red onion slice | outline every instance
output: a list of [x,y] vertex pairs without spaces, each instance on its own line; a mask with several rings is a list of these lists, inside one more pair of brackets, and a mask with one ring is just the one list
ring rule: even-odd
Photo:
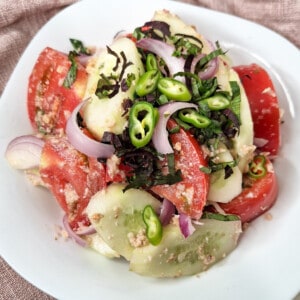
[[82,132],[77,123],[77,114],[83,106],[88,100],[82,102],[75,108],[67,122],[66,129],[66,134],[70,142],[74,147],[76,149],[86,155],[90,157],[103,158],[108,158],[112,156],[114,152],[114,147],[111,145],[102,143],[97,141],[90,138]]
[[33,135],[26,135],[15,138],[8,145],[5,154],[6,159],[13,168],[23,170],[34,168],[39,166],[42,149],[44,145],[44,141],[41,139]]
[[178,110],[186,108],[193,108],[197,109],[198,107],[196,104],[183,102],[171,102],[164,105],[160,106],[158,110],[159,112],[159,120],[155,128],[152,139],[153,144],[156,149],[159,153],[164,154],[173,153],[174,151],[172,147],[169,142],[168,138],[167,123],[171,115]]
[[[177,57],[173,56],[174,50],[175,52],[175,47],[162,41],[150,38],[144,38],[137,41],[136,44],[137,47],[147,50],[154,53],[163,59],[167,66],[171,75],[173,76],[175,74],[179,72],[184,72],[184,68],[185,60],[182,58]],[[184,76],[183,78],[181,81],[184,81]]]
[[265,146],[269,141],[267,139],[254,137],[254,145],[260,148],[261,147]]
[[[205,80],[212,78],[216,74],[219,65],[218,58],[216,57],[208,62],[205,69],[201,71],[196,75],[198,75],[200,79]],[[206,55],[202,54],[198,54],[193,60],[191,66],[191,72],[195,74],[195,70],[196,66],[200,59],[204,57]]]
[[80,246],[85,247],[87,246],[87,242],[83,239],[77,234],[73,231],[69,224],[67,215],[64,215],[63,220],[63,225],[70,238],[72,238],[75,242],[79,244]]
[[87,67],[88,64],[90,60],[94,59],[97,57],[94,55],[87,55],[83,54],[78,56],[77,55],[77,60],[83,67]]
[[180,214],[179,217],[179,224],[181,232],[185,238],[189,237],[195,230],[195,228],[192,223],[192,221],[190,217],[184,214]]
[[166,199],[164,199],[162,203],[162,205],[160,215],[159,217],[162,225],[164,226],[170,223],[170,222],[172,218],[175,213],[175,207],[173,203]]
[[87,227],[79,227],[78,231],[77,229],[75,233],[78,235],[90,235],[96,233],[96,229],[91,225]]

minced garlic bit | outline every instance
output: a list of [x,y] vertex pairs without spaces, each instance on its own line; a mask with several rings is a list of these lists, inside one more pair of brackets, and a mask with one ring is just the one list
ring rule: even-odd
[[56,240],[57,240],[61,238],[63,238],[65,241],[69,239],[69,235],[68,232],[59,225],[55,225],[54,228],[54,233],[55,231],[54,238]]
[[99,222],[103,216],[103,215],[99,213],[96,213],[92,215],[91,218],[94,222]]
[[144,229],[142,229],[136,234],[132,232],[129,232],[127,236],[129,241],[130,245],[135,248],[147,246],[149,242],[146,236],[146,230]]
[[[112,155],[111,157],[107,159],[106,163],[108,175],[112,178],[115,176],[119,174],[122,175],[120,170],[119,167],[121,160],[122,159],[116,156],[117,155]],[[123,175],[124,177],[124,174]]]
[[262,94],[267,94],[271,96],[272,97],[276,97],[276,93],[275,92],[271,87],[269,87],[265,88],[262,92]]
[[268,212],[268,213],[265,214],[264,217],[266,220],[271,221],[273,218],[272,214]]
[[67,183],[64,188],[64,193],[66,201],[67,204],[70,205],[73,203],[78,201],[79,199],[79,197],[73,186],[69,183]]
[[181,143],[180,142],[176,142],[174,146],[174,149],[179,152],[180,152],[182,147],[181,148]]
[[194,189],[193,187],[187,188],[182,184],[179,183],[176,188],[176,196],[179,198],[184,198],[187,204],[191,204],[193,200],[194,196]]

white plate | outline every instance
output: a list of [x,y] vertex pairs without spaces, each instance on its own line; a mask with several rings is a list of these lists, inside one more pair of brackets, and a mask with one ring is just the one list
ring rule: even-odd
[[[0,105],[0,141],[1,146],[0,193],[1,197],[0,216],[0,253],[15,270],[39,288],[60,299],[169,299],[187,296],[192,299],[291,299],[300,291],[300,239],[299,230],[300,198],[297,184],[300,178],[298,153],[300,149],[299,97],[300,93],[299,77],[300,61],[299,50],[282,37],[260,26],[238,18],[204,9],[170,1],[104,1],[92,0],[79,2],[55,16],[37,35],[32,41],[19,62],[3,94]],[[236,64],[257,62],[267,68],[274,80],[280,100],[280,105],[285,111],[284,123],[282,127],[282,149],[275,165],[279,179],[280,191],[277,203],[271,210],[273,217],[271,221],[261,218],[253,222],[242,238],[238,247],[230,256],[203,274],[186,278],[167,280],[158,280],[141,277],[128,271],[128,265],[122,261],[106,259],[90,250],[83,249],[70,241],[55,240],[55,226],[61,223],[61,211],[48,192],[31,186],[21,173],[10,169],[4,158],[4,153],[7,143],[14,137],[31,132],[26,112],[26,89],[28,77],[39,53],[46,45],[64,51],[70,51],[68,38],[72,37],[83,40],[85,44],[107,45],[115,33],[122,29],[131,30],[149,20],[155,10],[166,8],[182,17],[186,22],[196,25],[199,31],[213,41],[218,40],[224,48],[228,50]]]

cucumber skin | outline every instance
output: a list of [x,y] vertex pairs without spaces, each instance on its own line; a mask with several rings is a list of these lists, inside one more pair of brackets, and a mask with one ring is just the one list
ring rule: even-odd
[[240,221],[221,221],[209,219],[200,219],[202,225],[195,225],[196,230],[192,235],[185,239],[181,233],[178,222],[174,222],[165,227],[162,242],[157,246],[149,245],[145,247],[135,249],[132,254],[130,264],[130,270],[144,276],[164,278],[194,275],[199,273],[205,271],[214,264],[224,258],[236,247],[238,239],[242,230]]
[[[147,238],[143,236],[146,229],[142,214],[145,207],[150,204],[157,213],[160,210],[161,202],[145,191],[136,189],[130,189],[123,193],[125,186],[124,184],[113,183],[105,191],[101,191],[93,196],[87,208],[87,213],[90,220],[99,235],[108,246],[129,261],[134,248],[135,247],[131,244],[129,235],[136,236],[147,239]],[[100,216],[98,221],[94,216],[96,215]]]

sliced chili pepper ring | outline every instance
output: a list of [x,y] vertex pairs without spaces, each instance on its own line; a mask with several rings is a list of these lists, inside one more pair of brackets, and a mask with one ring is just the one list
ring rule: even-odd
[[192,125],[197,128],[206,128],[211,122],[212,121],[208,118],[202,115],[201,115],[193,109],[188,108],[180,111],[178,115],[181,120],[182,121]]
[[266,165],[266,159],[264,155],[256,155],[253,159],[249,166],[249,172],[248,172],[251,177],[256,179],[261,178],[265,176],[267,172]]
[[152,137],[157,119],[157,113],[155,108],[149,103],[144,101],[140,101],[135,103],[130,110],[129,117],[129,133],[130,139],[133,145],[138,148],[143,147],[149,143]]
[[144,208],[143,213],[143,219],[146,225],[146,231],[147,237],[149,241],[152,245],[158,245],[160,242],[162,238],[162,226],[160,220],[153,209],[151,205],[148,205]]

